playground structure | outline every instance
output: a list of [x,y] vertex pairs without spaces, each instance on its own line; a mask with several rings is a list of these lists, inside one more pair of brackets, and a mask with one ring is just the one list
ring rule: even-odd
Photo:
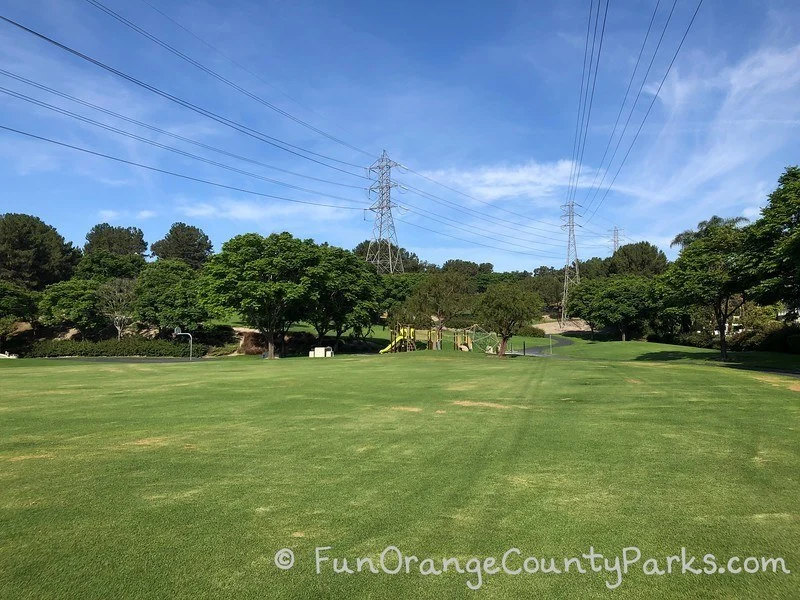
[[388,346],[381,350],[379,354],[385,354],[391,352],[412,351],[416,351],[416,331],[414,327],[405,326],[401,326],[391,332],[391,340]]
[[416,351],[421,344],[429,350],[443,350],[443,342],[449,342],[452,338],[453,350],[466,351],[475,351],[493,354],[497,353],[500,340],[495,333],[488,332],[476,325],[462,329],[434,328],[427,330],[422,339],[418,339],[415,327],[401,325],[392,331],[390,344],[379,352],[383,354],[391,352]]

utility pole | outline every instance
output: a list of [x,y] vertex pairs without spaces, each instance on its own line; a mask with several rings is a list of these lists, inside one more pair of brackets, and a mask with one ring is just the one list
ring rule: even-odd
[[375,213],[373,235],[368,248],[366,260],[376,266],[378,273],[403,273],[403,265],[399,252],[399,248],[392,213],[391,188],[398,185],[391,180],[391,168],[399,165],[390,160],[385,149],[381,156],[369,169],[370,174],[376,176],[374,183],[369,187],[370,195],[375,194],[377,198],[369,209]]
[[615,254],[619,248],[619,243],[620,231],[618,227],[614,226],[612,234],[612,239],[613,253]]
[[562,208],[564,211],[562,218],[565,222],[564,227],[568,232],[567,252],[564,273],[564,285],[562,297],[562,303],[560,325],[562,329],[564,327],[567,319],[567,307],[571,288],[580,282],[579,268],[575,232],[575,205],[574,200],[570,198]]

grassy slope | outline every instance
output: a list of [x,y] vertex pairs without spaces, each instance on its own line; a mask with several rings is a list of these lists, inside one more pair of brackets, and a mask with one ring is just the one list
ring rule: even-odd
[[[391,543],[419,556],[497,555],[513,545],[538,556],[577,555],[592,545],[601,552],[618,553],[623,546],[638,545],[646,556],[673,554],[684,544],[693,554],[784,556],[793,572],[800,568],[798,498],[800,494],[800,393],[791,389],[796,380],[694,363],[637,361],[636,345],[580,343],[558,350],[574,360],[520,358],[505,360],[465,353],[428,353],[267,362],[248,358],[184,364],[94,364],[60,361],[0,361],[0,598],[310,598],[314,597],[437,598],[466,597],[465,576],[313,575],[315,546],[334,546],[336,556],[370,556]],[[612,594],[616,598],[794,598],[798,575],[643,576],[635,572]],[[494,576],[479,593],[484,598],[609,598],[601,575],[574,575]],[[295,549],[299,564],[290,573],[276,570],[271,557],[285,545]],[[456,401],[497,403],[508,408],[454,405]]]

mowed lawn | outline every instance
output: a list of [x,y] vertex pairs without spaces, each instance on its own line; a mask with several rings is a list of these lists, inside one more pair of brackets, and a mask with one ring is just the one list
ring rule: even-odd
[[[247,357],[175,364],[96,363],[62,360],[0,362],[0,598],[483,598],[798,598],[800,592],[800,380],[661,356],[665,346],[609,343],[563,348],[567,357],[506,359],[454,352],[264,361]],[[613,592],[605,587],[611,573],[486,575],[478,592],[465,586],[471,574],[333,574],[329,562],[315,574],[314,548],[330,546],[329,557],[374,557],[390,544],[420,558],[500,556],[512,546],[526,556],[565,558],[594,550],[613,557],[630,545],[661,561],[685,547],[693,555],[783,557],[792,573],[643,576],[639,563]],[[279,571],[272,558],[284,546],[296,553],[294,569]]]

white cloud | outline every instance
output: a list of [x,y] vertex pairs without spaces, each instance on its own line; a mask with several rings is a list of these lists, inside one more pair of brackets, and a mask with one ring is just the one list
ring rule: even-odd
[[123,214],[117,211],[108,209],[104,209],[99,211],[98,216],[102,219],[106,221],[114,221],[121,217]]
[[157,214],[155,211],[147,210],[140,210],[136,215],[136,219],[140,220],[144,220],[153,218],[157,216]]
[[208,202],[191,203],[180,200],[178,210],[187,217],[223,219],[240,222],[253,222],[263,226],[274,226],[278,228],[284,227],[286,223],[297,221],[306,221],[324,222],[352,218],[352,211],[337,208],[302,204],[281,205],[226,198],[218,198]]
[[[566,160],[560,160],[556,162],[544,163],[529,161],[523,164],[504,166],[486,166],[471,170],[452,170],[436,171],[424,173],[429,177],[467,191],[471,195],[487,201],[516,198],[538,201],[539,205],[552,205],[553,198],[568,187],[573,169],[573,162]],[[581,177],[578,188],[589,187],[597,171],[584,165],[581,169]]]

